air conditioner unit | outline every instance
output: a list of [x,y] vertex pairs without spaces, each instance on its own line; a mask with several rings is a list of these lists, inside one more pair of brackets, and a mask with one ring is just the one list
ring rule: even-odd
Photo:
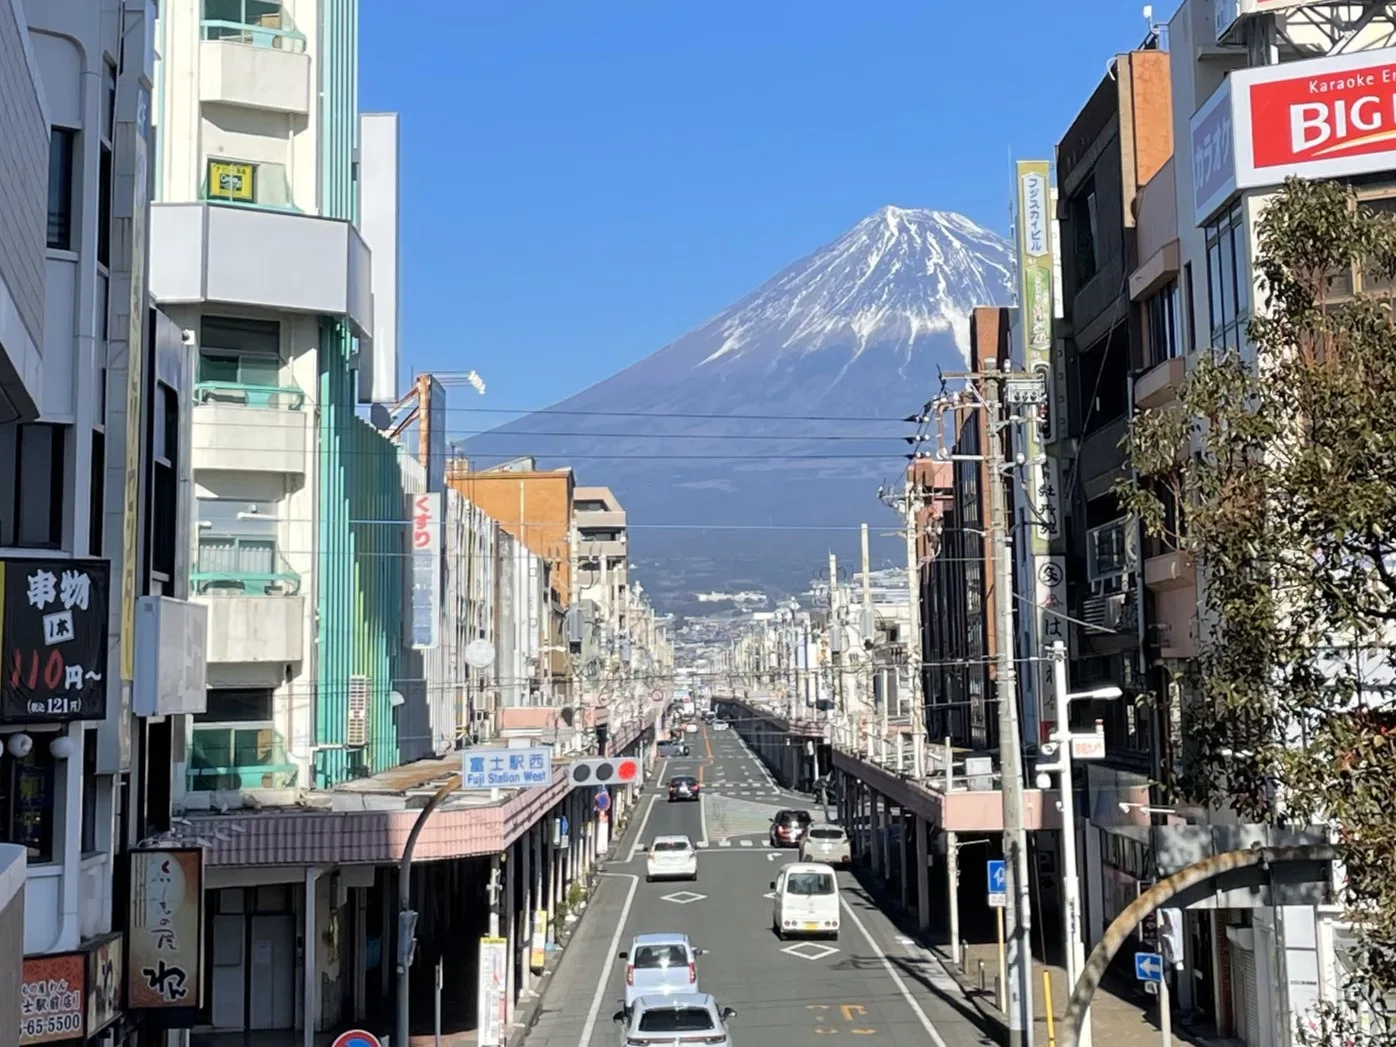
[[345,740],[346,747],[361,748],[368,744],[368,726],[370,693],[369,678],[365,676],[351,676],[349,680]]

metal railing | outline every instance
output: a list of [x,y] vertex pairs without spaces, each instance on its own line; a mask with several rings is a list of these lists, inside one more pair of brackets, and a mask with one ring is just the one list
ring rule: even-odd
[[300,591],[301,576],[291,569],[278,552],[274,541],[270,539],[223,535],[202,535],[190,579],[191,588],[198,595],[262,595],[269,596],[294,595]]
[[229,42],[302,54],[306,48],[306,40],[303,34],[290,25],[283,14],[279,20],[288,22],[284,27],[265,24],[252,24],[226,20],[206,19],[201,21],[201,36],[202,40]]
[[194,385],[194,401],[196,405],[209,404],[238,405],[253,408],[298,411],[304,406],[305,393],[295,386],[275,386],[236,382],[214,381],[202,381]]
[[186,775],[188,791],[207,791],[293,788],[297,783],[298,769],[289,759],[283,737],[268,724],[240,723],[236,724],[198,724],[194,725],[189,764]]

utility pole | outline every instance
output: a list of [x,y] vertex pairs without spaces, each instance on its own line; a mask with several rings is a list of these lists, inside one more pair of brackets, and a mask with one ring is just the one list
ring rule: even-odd
[[1024,785],[1014,651],[1013,564],[1012,541],[1008,530],[1005,482],[1004,431],[1010,423],[1003,415],[1003,376],[994,360],[984,362],[987,381],[983,382],[990,435],[986,452],[990,498],[990,544],[995,561],[995,583],[997,690],[1002,807],[1008,892],[1011,898],[1007,913],[1009,1047],[1031,1047],[1033,1040],[1032,997],[1031,916],[1026,833],[1024,823]]

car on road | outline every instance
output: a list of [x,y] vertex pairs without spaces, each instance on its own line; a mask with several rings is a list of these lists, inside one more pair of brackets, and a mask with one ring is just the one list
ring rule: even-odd
[[698,993],[697,959],[704,951],[693,947],[687,935],[675,932],[640,934],[633,938],[628,950],[617,954],[626,964],[625,1008],[628,1012],[639,998]]
[[668,784],[668,802],[685,801],[696,801],[700,799],[701,784],[694,776],[682,775],[671,778]]
[[807,810],[779,810],[772,820],[769,837],[772,847],[798,847],[813,819]]
[[612,1020],[621,1025],[619,1044],[624,1045],[698,1043],[719,1047],[733,1047],[727,1023],[738,1014],[730,1007],[719,1008],[715,998],[707,994],[692,993],[663,997],[641,997],[632,1009],[615,1012]]
[[647,854],[647,881],[651,882],[660,879],[680,879],[697,880],[697,852],[687,835],[662,835],[653,840]]
[[774,894],[771,930],[781,939],[794,935],[826,936],[837,940],[841,923],[839,890],[835,870],[827,864],[798,862],[787,865],[770,885]]
[[723,720],[715,720],[712,726],[714,731],[725,731],[729,729],[729,724]]
[[658,743],[657,751],[659,756],[663,758],[689,757],[690,753],[689,745],[679,740],[669,740]]
[[851,847],[849,838],[841,826],[824,823],[815,823],[808,828],[800,845],[799,861],[820,862],[830,864],[848,864],[851,860]]
[[684,729],[686,734],[696,734],[699,730],[699,725],[695,722],[690,722],[686,724]]

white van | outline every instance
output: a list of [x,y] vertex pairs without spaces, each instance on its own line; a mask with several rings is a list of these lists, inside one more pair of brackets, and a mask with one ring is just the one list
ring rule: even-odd
[[772,927],[777,937],[783,939],[792,935],[826,936],[838,940],[840,924],[840,897],[836,874],[830,865],[819,863],[793,863],[786,866],[770,886],[774,893]]

